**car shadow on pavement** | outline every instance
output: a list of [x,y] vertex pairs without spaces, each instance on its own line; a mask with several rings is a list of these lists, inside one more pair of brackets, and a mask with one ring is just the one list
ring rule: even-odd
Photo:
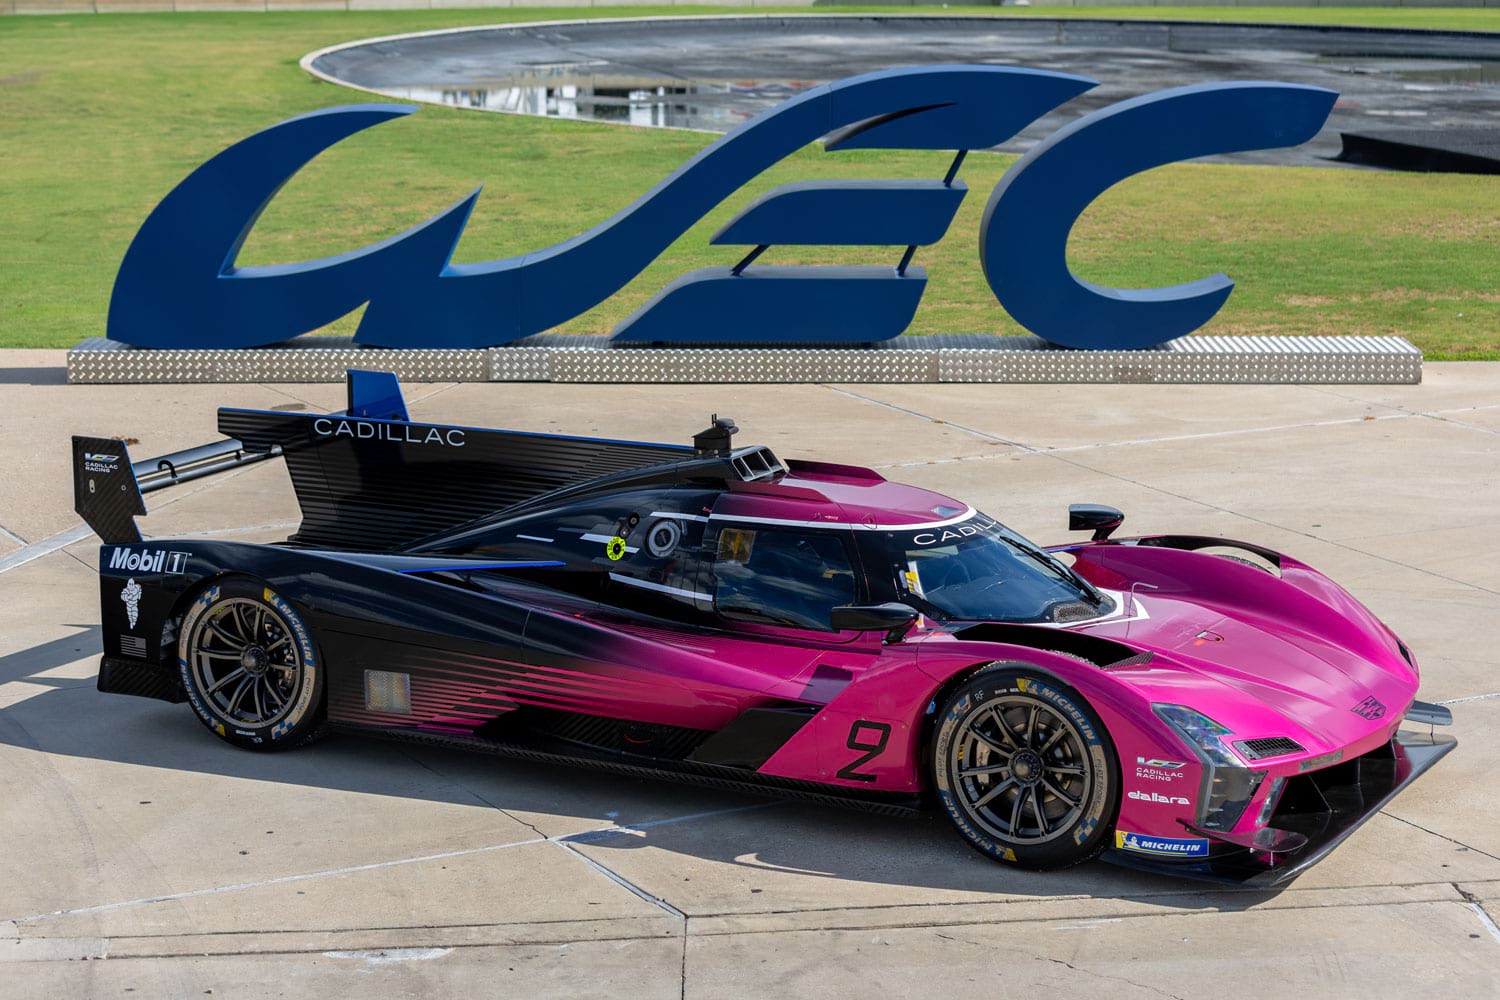
[[24,676],[58,667],[75,661],[83,657],[100,655],[102,628],[96,624],[75,623],[58,626],[59,628],[73,630],[69,635],[49,641],[0,657],[0,682],[18,679]]
[[[627,873],[640,864],[659,871],[663,863],[652,852],[672,854],[685,879],[779,883],[800,878],[900,887],[900,905],[1006,902],[1021,898],[1070,897],[1149,901],[1152,905],[1191,910],[1241,910],[1277,895],[1138,873],[1096,862],[1059,872],[1032,872],[997,863],[968,848],[936,811],[913,820],[800,801],[723,792],[670,781],[636,778],[345,734],[287,753],[254,753],[230,747],[201,725],[187,705],[97,693],[92,678],[47,679],[34,675],[98,651],[98,627],[72,626],[83,631],[0,658],[0,696],[20,682],[21,692],[0,700],[0,755],[9,755],[8,769],[26,766],[16,751],[378,796],[423,800],[536,817],[543,828],[591,831],[566,838],[606,867]],[[892,905],[865,889],[826,885],[815,893],[839,906]]]
[[15,367],[0,367],[0,385],[67,385],[67,369],[63,366],[39,366],[33,367],[17,366]]

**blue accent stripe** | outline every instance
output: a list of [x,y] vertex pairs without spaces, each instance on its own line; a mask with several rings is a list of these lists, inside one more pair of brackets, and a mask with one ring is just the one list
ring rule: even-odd
[[416,574],[434,572],[458,572],[480,570],[563,567],[565,563],[561,561],[509,561],[499,562],[464,564],[438,564],[429,566],[400,569],[402,574]]

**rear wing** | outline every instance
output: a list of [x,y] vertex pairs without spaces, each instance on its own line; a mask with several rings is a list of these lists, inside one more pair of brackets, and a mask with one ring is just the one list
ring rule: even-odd
[[225,440],[132,465],[124,442],[114,439],[74,437],[75,509],[107,544],[141,540],[134,518],[145,513],[142,493],[279,455],[285,458],[303,519],[290,541],[309,546],[366,551],[385,551],[559,489],[604,476],[694,458],[694,446],[575,437],[411,422],[396,377],[388,372],[348,372],[348,409],[334,413],[312,414],[220,408],[218,426]]
[[133,518],[146,513],[142,494],[273,457],[273,453],[250,453],[237,440],[227,440],[193,448],[132,464],[126,442],[119,439],[72,436],[75,510],[105,544],[139,542],[142,538]]

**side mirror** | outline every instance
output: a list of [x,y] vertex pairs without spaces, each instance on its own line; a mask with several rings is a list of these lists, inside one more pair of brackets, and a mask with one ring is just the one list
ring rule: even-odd
[[1069,508],[1069,531],[1093,530],[1092,540],[1099,541],[1107,539],[1123,522],[1124,515],[1120,510],[1106,505],[1090,504],[1071,504]]
[[883,631],[888,632],[890,641],[898,641],[920,616],[917,610],[905,604],[893,602],[874,605],[854,605],[834,607],[830,612],[830,627],[836,631]]

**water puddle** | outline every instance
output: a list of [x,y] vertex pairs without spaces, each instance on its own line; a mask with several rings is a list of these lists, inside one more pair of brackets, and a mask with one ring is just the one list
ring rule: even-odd
[[1351,60],[1344,58],[1325,58],[1318,61],[1334,72],[1363,76],[1382,77],[1414,84],[1430,84],[1436,86],[1493,85],[1500,84],[1500,62],[1488,61],[1466,61],[1426,59]]

